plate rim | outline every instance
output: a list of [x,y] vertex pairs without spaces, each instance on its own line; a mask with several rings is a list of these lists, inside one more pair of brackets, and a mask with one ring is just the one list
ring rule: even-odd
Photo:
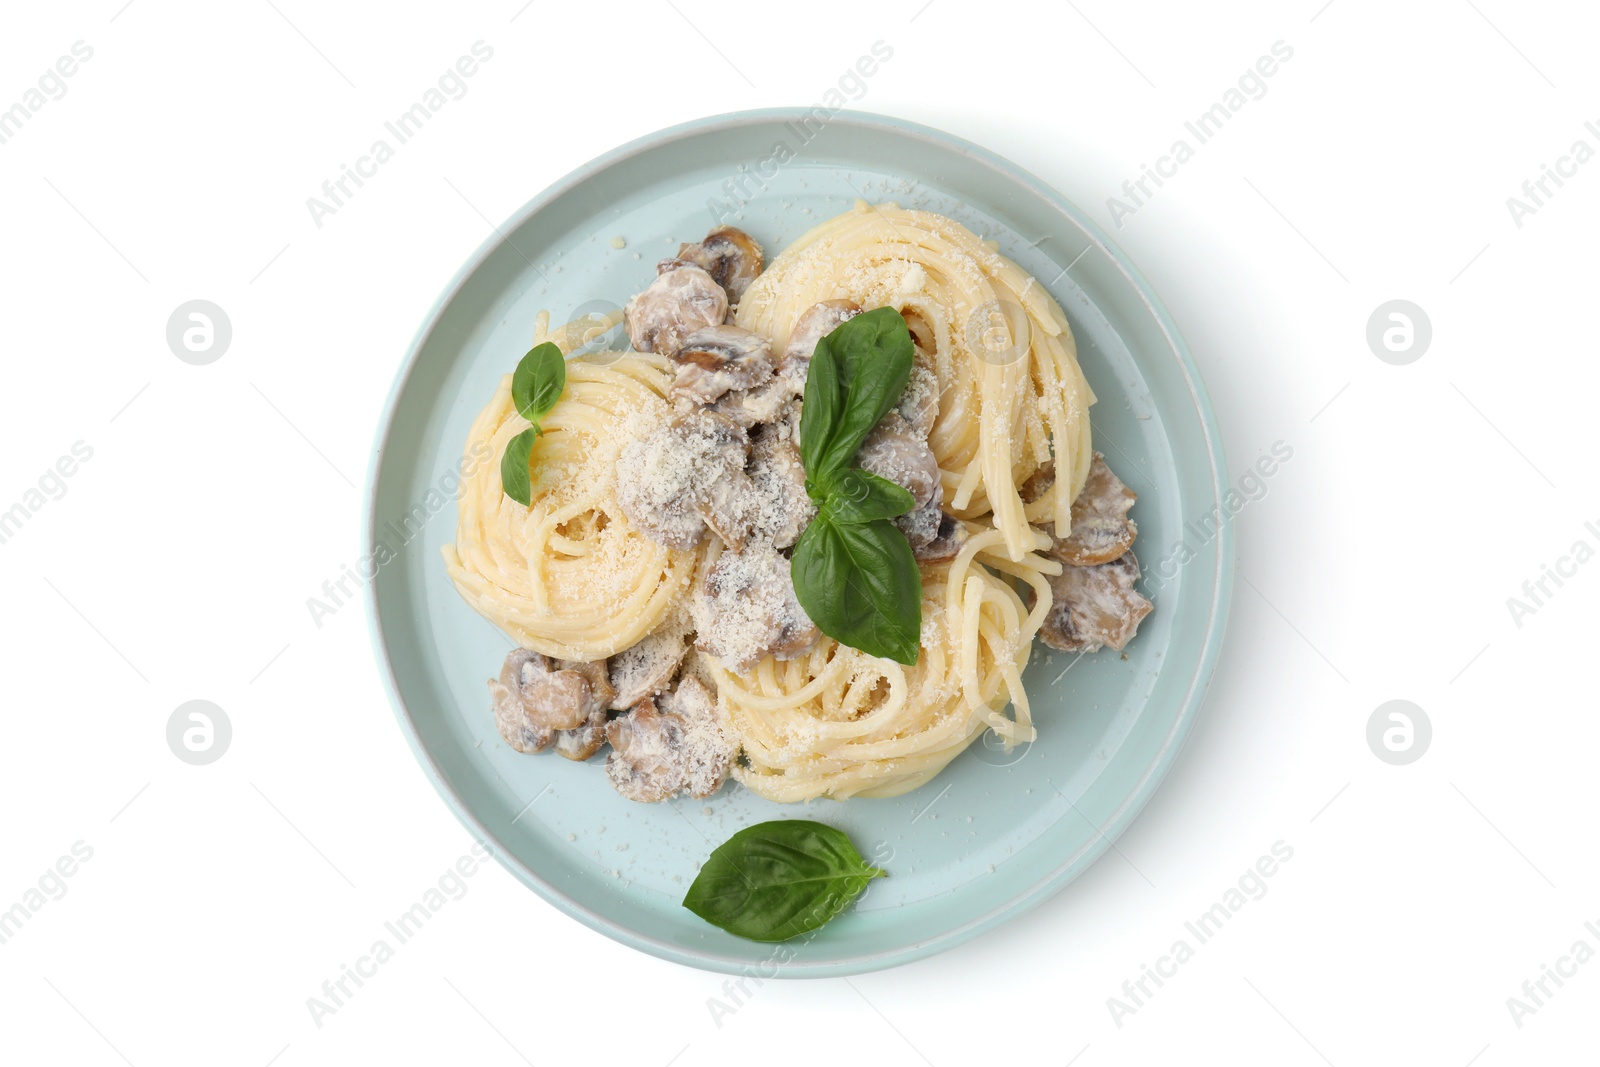
[[[1134,821],[1170,772],[1202,708],[1220,655],[1232,603],[1236,560],[1233,516],[1221,504],[1229,483],[1220,426],[1197,365],[1171,314],[1131,259],[1083,210],[1029,170],[967,139],[917,122],[872,112],[839,110],[827,122],[891,131],[960,153],[1016,183],[1072,219],[1112,261],[1157,323],[1177,363],[1201,422],[1219,521],[1213,544],[1216,562],[1205,640],[1176,717],[1153,760],[1093,840],[1042,877],[984,913],[946,931],[888,950],[810,962],[792,960],[777,968],[779,978],[849,976],[913,962],[952,948],[1033,910],[1087,871]],[[686,138],[720,130],[813,117],[814,108],[780,107],[733,111],[692,120],[639,136],[582,164],[535,195],[497,226],[463,262],[423,317],[384,400],[363,484],[361,540],[370,555],[378,542],[377,496],[385,446],[394,430],[398,403],[442,314],[467,281],[508,238],[504,236],[582,182],[622,160]],[[392,710],[419,765],[450,811],[518,880],[571,918],[618,942],[678,964],[725,974],[744,974],[757,964],[708,950],[692,950],[611,921],[555,886],[511,853],[446,780],[441,767],[424,745],[395,675],[379,613],[376,579],[367,582],[362,596],[372,652]]]

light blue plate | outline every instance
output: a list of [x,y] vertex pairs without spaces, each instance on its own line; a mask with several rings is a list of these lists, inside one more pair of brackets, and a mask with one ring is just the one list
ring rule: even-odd
[[[1221,502],[1227,476],[1215,420],[1193,361],[1169,316],[1134,266],[1083,213],[1030,174],[976,146],[912,122],[841,112],[805,143],[799,110],[767,110],[715,117],[668,129],[626,145],[578,169],[517,212],[464,266],[424,321],[387,403],[369,473],[366,539],[395,553],[368,588],[379,661],[404,731],[429,777],[457,816],[539,895],[607,936],[669,960],[734,974],[784,958],[788,977],[852,974],[910,961],[958,944],[1037,905],[1087,868],[1131,822],[1166,774],[1192,724],[1218,654],[1231,590],[1234,542]],[[1126,652],[1077,657],[1040,650],[1026,675],[1040,740],[1010,753],[978,742],[929,785],[900,798],[776,806],[732,785],[708,800],[641,806],[616,795],[599,765],[515,753],[497,737],[484,681],[497,672],[509,642],[461,601],[445,575],[438,547],[455,539],[450,477],[474,415],[531,343],[536,312],[549,308],[554,322],[618,305],[653,278],[655,262],[722,220],[741,226],[773,254],[815,223],[848,208],[858,196],[940,211],[992,240],[1053,292],[1071,321],[1084,371],[1100,399],[1092,414],[1096,446],[1140,498],[1135,508],[1146,591],[1157,607]],[[782,952],[724,934],[681,907],[682,896],[711,849],[744,825],[784,816],[816,818],[846,829],[867,857],[887,869],[850,912]],[[742,209],[718,220],[708,202],[733,203],[724,183],[753,173]],[[779,167],[762,166],[780,141],[797,157]]]

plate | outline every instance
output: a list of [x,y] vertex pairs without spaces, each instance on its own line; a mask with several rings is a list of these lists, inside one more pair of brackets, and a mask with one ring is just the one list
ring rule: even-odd
[[[401,726],[429,778],[461,821],[537,894],[594,929],[648,953],[707,970],[807,976],[855,974],[928,956],[1027,912],[1085,870],[1130,823],[1170,768],[1195,718],[1219,650],[1231,590],[1233,546],[1220,435],[1197,370],[1173,322],[1132,264],[1082,212],[1032,175],[972,143],[899,119],[843,111],[822,122],[798,108],[734,113],[676,126],[630,143],[581,167],[517,211],[466,263],[426,317],[387,401],[368,476],[364,540],[379,565],[366,594],[377,656]],[[618,306],[652,279],[656,262],[723,221],[746,229],[773,255],[817,222],[849,208],[857,197],[937,210],[988,238],[1050,289],[1069,317],[1085,374],[1100,399],[1092,412],[1095,445],[1134,491],[1145,592],[1157,606],[1127,650],[1080,657],[1039,649],[1025,676],[1040,739],[1010,752],[978,741],[928,785],[898,798],[773,805],[732,784],[708,800],[639,805],[615,794],[600,766],[514,752],[496,734],[485,688],[511,643],[456,596],[438,552],[454,539],[454,480],[470,421],[531,343],[537,311],[548,308],[554,323]],[[743,941],[708,925],[680,905],[706,855],[739,828],[771,818],[815,818],[845,829],[870,861],[888,870],[851,909],[807,940],[776,946]]]

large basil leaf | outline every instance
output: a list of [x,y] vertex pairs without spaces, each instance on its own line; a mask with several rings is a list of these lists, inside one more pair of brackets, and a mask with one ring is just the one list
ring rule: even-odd
[[[900,400],[914,362],[914,346],[902,315],[891,306],[871,310],[849,320],[818,341],[809,369],[801,426],[802,463],[812,479],[849,466],[864,439],[886,412]],[[818,405],[813,417],[813,401]]]
[[552,342],[545,342],[531,349],[522,359],[513,373],[512,398],[517,411],[530,422],[537,425],[554,406],[564,389],[566,376],[565,359],[560,349]]
[[846,468],[825,479],[822,507],[831,520],[841,523],[858,523],[891,518],[910,512],[916,504],[912,494],[900,485],[860,468]]
[[713,851],[686,894],[682,905],[708,922],[738,936],[762,942],[783,941],[819,928],[856,899],[872,879],[886,876],[886,871],[867,865],[844,832],[816,821],[792,819],[766,822],[741,830]]
[[839,377],[840,373],[838,360],[832,349],[819,341],[808,366],[802,406],[800,431],[802,464],[809,477],[819,477],[825,473],[824,453],[836,430],[845,400]]
[[791,567],[797,598],[809,617],[827,635],[848,646],[908,665],[916,663],[920,645],[921,617],[921,576],[905,535],[884,518],[858,523],[837,522],[820,513],[804,530],[793,552]]

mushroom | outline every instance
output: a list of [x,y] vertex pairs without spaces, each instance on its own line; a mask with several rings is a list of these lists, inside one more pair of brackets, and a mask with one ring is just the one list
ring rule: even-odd
[[582,763],[592,757],[606,742],[607,713],[604,707],[600,706],[593,711],[583,725],[577,728],[555,732],[554,750],[559,756]]
[[1048,554],[1066,563],[1080,567],[1095,566],[1112,562],[1129,550],[1138,534],[1136,524],[1126,515],[1138,497],[1107,467],[1101,453],[1094,453],[1084,488],[1073,501],[1071,508],[1072,527],[1068,536],[1055,538]]
[[502,737],[518,752],[539,752],[550,746],[560,732],[588,727],[597,711],[602,717],[612,692],[601,668],[597,675],[594,664],[566,664],[553,668],[551,662],[539,653],[519,648],[508,653],[498,679],[488,682],[497,726]]
[[928,502],[890,520],[906,537],[915,555],[937,538],[942,514],[940,499],[936,496],[930,498]]
[[901,308],[900,313],[906,324],[915,346],[926,353],[933,353],[936,348],[936,335],[934,329],[921,312],[915,309]]
[[925,439],[930,435],[938,416],[941,390],[933,357],[919,349],[914,352],[914,361],[907,384],[895,409],[908,424],[913,434]]
[[779,362],[780,372],[800,382],[803,387],[809,363],[818,341],[842,324],[862,312],[861,306],[850,300],[827,300],[814,305],[802,314],[795,322]]
[[636,350],[672,356],[677,352],[684,338],[700,328],[722,323],[728,311],[727,292],[705,271],[690,264],[659,275],[645,290],[630,298],[624,308],[624,317],[629,338]]
[[803,384],[798,386],[788,376],[774,375],[758,386],[747,390],[729,390],[712,406],[715,411],[726,415],[743,426],[753,427],[778,421],[785,415],[785,409],[803,392]]
[[674,690],[657,699],[647,698],[607,725],[606,734],[614,750],[606,761],[607,775],[622,796],[639,802],[660,802],[684,791],[699,799],[711,795],[723,784],[739,746],[721,719],[713,697],[697,678],[684,677]]
[[603,711],[613,700],[615,692],[610,682],[605,660],[590,661],[556,660],[553,665],[557,671],[571,671],[582,676],[589,686],[589,697],[586,706],[590,715],[596,709]]
[[1040,635],[1046,644],[1063,651],[1092,652],[1104,646],[1120,651],[1134,635],[1140,622],[1153,610],[1153,605],[1133,588],[1141,573],[1133,552],[1127,552],[1116,560],[1095,566],[1065,566],[1061,574],[1049,578],[1054,600],[1041,628]]
[[706,572],[703,596],[696,602],[697,648],[716,657],[726,669],[735,673],[746,673],[764,656],[770,653],[783,660],[805,654],[813,648],[821,633],[799,604],[793,585],[789,560],[770,544],[756,542],[739,552],[725,550]]
[[754,484],[748,473],[742,469],[720,471],[697,491],[695,498],[696,513],[707,527],[720,538],[726,546],[736,551],[743,548],[753,533],[758,517],[759,504]]
[[692,798],[702,799],[716,792],[727,778],[729,769],[739,747],[731,729],[726,727],[710,691],[695,677],[685,676],[674,690],[661,700],[660,708],[664,714],[676,716],[683,724],[684,788]]
[[1019,496],[1025,504],[1031,504],[1044,496],[1055,483],[1055,470],[1053,458],[1047,460],[1028,477],[1018,489]]
[[660,262],[657,269],[663,273],[679,269],[684,264],[690,264],[707,272],[725,291],[730,302],[737,304],[750,284],[763,269],[763,253],[756,241],[743,231],[728,225],[711,230],[702,241],[695,244],[681,244],[677,257]]
[[682,747],[683,728],[680,718],[660,714],[653,700],[646,698],[625,715],[611,720],[606,727],[606,736],[613,749],[606,762],[607,775],[619,793],[630,800],[653,803],[667,799],[678,792],[684,780],[684,767]]
[[707,514],[726,527],[721,532],[735,532],[738,516],[725,514],[721,501],[738,499],[728,485],[745,478],[744,467],[748,457],[748,440],[743,427],[724,415],[701,408],[665,421],[642,439],[630,442],[621,452],[616,465],[617,498],[625,515],[649,537],[670,549],[692,549],[705,538]]
[[712,404],[731,390],[749,390],[772,378],[772,366],[769,342],[761,336],[737,326],[724,324],[704,327],[684,337],[681,345],[672,357],[676,364],[676,376],[671,389],[673,397],[697,404]]
[[912,549],[914,559],[920,563],[933,563],[948,562],[957,556],[970,535],[966,527],[958,520],[942,511],[940,495],[935,494],[927,503],[891,520],[905,535]]
[[507,657],[498,680],[491,679],[488,684],[496,726],[500,735],[514,750],[524,753],[540,753],[552,743],[554,731],[536,724],[531,718],[520,696],[522,657],[539,657],[537,653],[516,649]]
[[670,683],[688,650],[685,631],[680,627],[670,627],[651,633],[632,646],[615,654],[607,661],[610,683],[615,689],[610,706],[612,710],[625,710],[663,691]]
[[925,438],[919,436],[898,412],[891,410],[878,423],[862,444],[856,457],[857,466],[901,486],[911,492],[915,506],[920,507],[929,503],[939,493],[940,475],[937,461]]
[[[908,531],[907,535],[912,545],[914,559],[920,563],[941,563],[955,559],[971,535],[965,525],[952,516],[934,508],[937,518],[931,536],[927,536],[925,524],[918,531],[919,538],[926,538],[920,542]],[[901,518],[906,519],[925,513],[925,509],[920,509]],[[896,519],[897,526],[902,520]]]
[[754,532],[778,550],[795,545],[800,534],[817,513],[805,489],[806,477],[798,445],[784,425],[770,423],[757,427],[751,437],[752,444],[747,471],[754,496],[753,517]]

